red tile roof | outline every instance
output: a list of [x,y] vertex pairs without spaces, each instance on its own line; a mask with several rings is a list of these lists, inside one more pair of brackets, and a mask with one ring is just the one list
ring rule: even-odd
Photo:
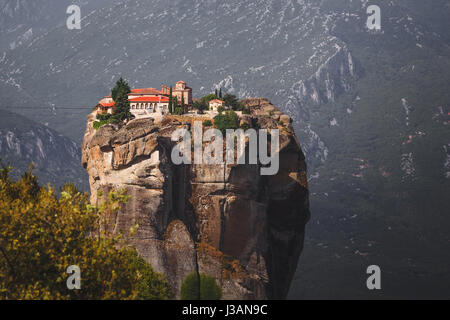
[[163,94],[163,92],[154,88],[143,88],[139,89],[132,89],[130,94]]
[[111,103],[100,103],[101,106],[106,107],[112,107],[116,104],[113,102],[109,102]]
[[224,103],[225,101],[218,99],[214,99],[209,102],[211,103]]

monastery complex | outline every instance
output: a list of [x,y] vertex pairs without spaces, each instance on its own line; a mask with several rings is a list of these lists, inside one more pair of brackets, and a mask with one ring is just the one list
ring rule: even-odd
[[[142,118],[151,117],[157,120],[161,120],[165,115],[169,113],[169,107],[170,87],[163,85],[160,90],[153,88],[146,88],[132,89],[128,95],[128,99],[130,103],[130,112],[137,118]],[[196,110],[192,110],[192,105],[193,101],[192,90],[184,81],[178,81],[172,89],[172,96],[174,100],[178,101],[179,106],[184,100],[184,110],[189,113],[185,115],[193,114],[197,114]],[[114,102],[111,96],[106,96],[99,101],[96,108],[98,114],[113,114]],[[217,114],[220,107],[225,107],[225,101],[218,99],[214,99],[209,102],[209,111],[205,111],[209,116],[213,116]]]

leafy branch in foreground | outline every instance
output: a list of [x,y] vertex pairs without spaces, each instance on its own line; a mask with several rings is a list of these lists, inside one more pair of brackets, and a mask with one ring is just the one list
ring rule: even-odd
[[[37,179],[32,172],[32,167],[19,181],[12,181],[9,175],[11,168],[4,167],[0,168],[0,299],[170,299],[169,287],[163,275],[154,272],[151,266],[138,255],[135,249],[121,245],[120,237],[112,237],[107,230],[108,220],[128,199],[123,193],[110,193],[102,205],[98,207],[90,205],[86,194],[81,193],[71,184],[64,185],[59,198],[51,187],[43,188],[38,185]],[[81,290],[68,290],[66,283],[67,279],[70,275],[66,274],[67,266],[76,265],[81,268]]]

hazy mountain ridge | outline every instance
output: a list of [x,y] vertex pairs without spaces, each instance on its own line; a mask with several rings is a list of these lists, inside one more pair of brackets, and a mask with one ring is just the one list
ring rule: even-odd
[[80,146],[55,131],[19,115],[1,110],[0,125],[0,158],[3,164],[13,168],[12,177],[18,177],[26,171],[32,162],[35,168],[34,171],[39,178],[39,182],[44,185],[50,182],[54,186],[59,187],[68,182],[73,182],[83,190],[87,190],[87,176],[80,164],[81,160],[81,155]]

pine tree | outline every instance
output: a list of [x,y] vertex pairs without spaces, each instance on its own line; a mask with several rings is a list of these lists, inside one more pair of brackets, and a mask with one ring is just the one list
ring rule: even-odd
[[116,86],[111,90],[111,95],[115,103],[113,110],[113,119],[118,122],[131,119],[133,116],[130,111],[130,104],[128,99],[128,95],[131,91],[129,85],[122,77],[116,82]]
[[219,94],[219,98],[222,98],[222,89],[220,86]]
[[181,109],[182,107],[183,112],[185,112],[185,105],[184,94],[182,94],[181,105]]
[[173,114],[174,109],[173,104],[173,95],[172,97],[173,91],[172,86],[170,86],[169,102],[169,113]]
[[177,104],[177,98],[176,96],[172,98],[172,113],[175,114],[176,112],[178,102]]
[[120,78],[116,83],[115,87],[111,90],[111,96],[114,101],[116,101],[118,100],[118,96],[125,93],[126,94],[130,93],[131,91],[129,86],[127,82],[121,77]]
[[130,104],[128,99],[128,95],[119,95],[116,102],[115,103],[113,111],[113,118],[118,122],[131,119],[133,116],[130,111]]
[[215,92],[215,96],[218,97],[218,91],[216,87]]

